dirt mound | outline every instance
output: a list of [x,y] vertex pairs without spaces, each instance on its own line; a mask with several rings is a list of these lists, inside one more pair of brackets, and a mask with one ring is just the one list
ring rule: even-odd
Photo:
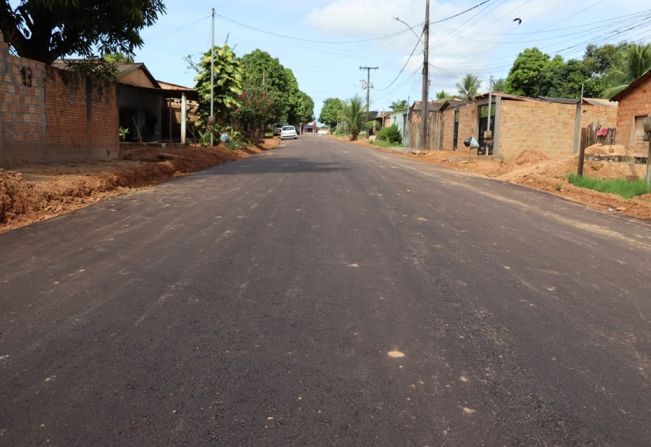
[[130,148],[123,153],[123,160],[82,164],[73,163],[65,165],[31,166],[23,168],[19,171],[0,170],[0,232],[36,221],[43,220],[102,200],[112,196],[123,194],[133,189],[153,185],[173,177],[200,170],[229,161],[238,159],[275,147],[278,141],[270,140],[261,145],[235,151],[222,147],[209,148],[195,147],[164,148],[140,147]]
[[623,157],[628,156],[628,152],[625,146],[621,145],[604,145],[599,143],[590,146],[585,149],[585,154],[595,156],[619,156]]
[[548,160],[550,159],[544,154],[533,150],[523,150],[518,156],[515,160],[516,165],[520,165],[537,163]]
[[599,162],[595,161],[586,162],[584,172],[585,175],[606,179],[623,179],[634,180],[643,178],[644,174],[645,166],[619,162],[607,162],[603,161]]

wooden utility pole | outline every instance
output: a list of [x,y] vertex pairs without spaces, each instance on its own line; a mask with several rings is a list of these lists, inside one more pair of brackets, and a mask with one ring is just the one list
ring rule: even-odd
[[210,116],[209,120],[210,132],[210,145],[213,146],[214,144],[214,134],[212,130],[215,121],[214,114],[214,50],[215,42],[214,44],[215,36],[215,10],[216,9],[212,8],[212,16],[211,39],[211,85],[210,108]]
[[367,70],[367,78],[366,83],[364,87],[366,90],[366,120],[364,121],[369,121],[370,117],[370,91],[372,87],[370,76],[371,70],[378,70],[380,67],[360,66],[360,70]]
[[421,112],[421,121],[420,140],[418,146],[419,149],[423,150],[427,150],[427,139],[429,115],[429,0],[426,0],[425,5],[425,23],[423,26],[423,32],[424,38],[423,45],[425,48],[423,52],[423,95],[421,99],[422,103],[420,108]]

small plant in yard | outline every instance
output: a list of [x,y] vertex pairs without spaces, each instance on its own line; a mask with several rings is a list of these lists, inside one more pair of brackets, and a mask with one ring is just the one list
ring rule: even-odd
[[120,127],[118,131],[119,136],[121,141],[125,142],[126,137],[129,133],[129,129],[127,128]]
[[377,136],[379,140],[388,142],[392,144],[400,144],[402,141],[402,135],[399,128],[394,124],[390,125],[392,126],[382,128],[379,132]]
[[601,179],[585,176],[580,176],[575,173],[571,173],[568,177],[568,181],[576,186],[619,195],[627,199],[640,195],[646,194],[651,192],[651,188],[644,181],[636,180],[631,181],[622,179]]
[[563,184],[561,183],[556,183],[555,186],[556,191],[561,192],[562,192],[563,188]]

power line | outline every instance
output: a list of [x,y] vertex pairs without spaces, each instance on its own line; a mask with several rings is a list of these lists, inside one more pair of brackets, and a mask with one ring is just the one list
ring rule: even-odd
[[493,0],[485,0],[467,9],[447,17],[434,21],[430,21],[429,23],[430,25],[435,24],[442,23],[446,21],[448,21],[465,14],[484,5],[488,3]]
[[377,41],[397,36],[408,32],[405,30],[399,31],[371,38],[347,41],[333,41],[309,39],[295,36],[293,36],[262,29],[236,20],[218,13],[216,15],[227,21],[242,27],[258,32],[282,38],[301,42],[332,45],[341,45],[364,43]]
[[388,85],[381,89],[381,91],[385,91],[391,87],[400,77],[411,60],[421,42],[423,36],[423,32],[421,32],[420,36],[408,58],[397,75],[396,76]]

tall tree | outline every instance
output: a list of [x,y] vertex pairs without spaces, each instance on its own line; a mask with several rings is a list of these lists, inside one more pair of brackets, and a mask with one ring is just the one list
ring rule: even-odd
[[292,100],[295,100],[296,92],[298,90],[294,76],[288,76],[288,72],[278,59],[273,57],[268,53],[259,49],[246,54],[240,59],[243,72],[243,81],[246,89],[254,87],[259,88],[266,92],[271,99],[272,105],[270,112],[265,121],[268,124],[274,121],[287,121],[287,117],[290,107],[290,94]]
[[508,93],[533,97],[542,96],[546,96],[548,92],[545,87],[549,81],[545,79],[547,70],[550,66],[550,57],[536,48],[527,48],[517,56],[506,80]]
[[464,99],[471,100],[478,94],[479,89],[481,85],[481,82],[477,76],[468,72],[461,81],[461,82],[456,84],[459,93]]
[[442,90],[437,93],[436,94],[436,99],[440,101],[441,100],[446,100],[453,97],[453,96],[444,90]]
[[331,128],[335,128],[341,120],[342,113],[344,108],[344,103],[341,99],[337,98],[328,98],[324,101],[319,117],[319,121],[327,125]]
[[[238,98],[243,93],[242,86],[242,70],[240,63],[232,49],[227,44],[222,47],[214,46],[214,57],[214,100],[215,118],[218,123],[225,124],[230,124],[233,113],[240,105]],[[200,100],[199,112],[204,122],[210,113],[211,83],[211,51],[207,50],[203,55],[199,63],[192,66],[197,70],[196,87]]]
[[143,46],[143,40],[139,33],[142,29],[153,24],[165,10],[163,0],[122,0],[118,1],[96,0],[22,0],[14,7],[17,2],[10,0],[0,0],[0,27],[5,39],[15,50],[18,55],[48,63],[67,55],[75,54],[87,57],[93,57],[99,54],[122,52],[132,56],[135,49]]

